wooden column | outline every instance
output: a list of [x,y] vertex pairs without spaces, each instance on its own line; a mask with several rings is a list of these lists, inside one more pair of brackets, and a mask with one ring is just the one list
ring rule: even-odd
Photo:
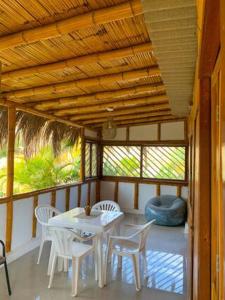
[[56,203],[56,192],[54,189],[51,194],[51,206],[55,207]]
[[33,199],[33,217],[32,232],[32,237],[35,238],[36,236],[37,220],[35,214],[35,209],[38,205],[38,195],[35,195]]
[[14,106],[10,106],[8,109],[8,142],[7,163],[7,185],[6,196],[10,198],[9,202],[7,202],[7,209],[6,230],[6,250],[8,253],[11,249],[12,232],[13,218],[13,191],[14,169],[14,159],[15,141],[15,137],[16,115],[16,110]]
[[84,182],[85,180],[85,143],[84,128],[82,128],[81,131],[81,159],[80,174],[80,178],[81,182]]
[[156,191],[156,195],[159,196],[161,195],[161,189],[160,184],[157,184]]
[[78,197],[77,206],[80,207],[81,203],[81,185],[78,185]]
[[134,209],[139,209],[139,183],[137,182],[135,183],[134,196]]
[[66,211],[68,211],[70,206],[70,187],[67,187],[66,190]]
[[117,202],[118,202],[118,186],[119,184],[117,180],[115,183],[114,197],[114,201]]
[[86,202],[89,207],[91,204],[91,183],[89,180],[88,184],[87,199],[87,200]]
[[96,183],[96,203],[100,201],[100,192],[101,184],[100,180],[97,180]]

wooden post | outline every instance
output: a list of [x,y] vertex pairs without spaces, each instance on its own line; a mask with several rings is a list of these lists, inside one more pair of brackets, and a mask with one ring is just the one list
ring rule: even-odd
[[85,141],[84,132],[84,128],[82,128],[81,131],[81,159],[80,174],[80,178],[81,182],[84,182],[85,180]]
[[33,202],[33,217],[32,232],[32,237],[35,238],[36,236],[37,220],[35,214],[35,209],[38,205],[38,195],[34,195]]
[[14,159],[15,137],[16,115],[16,110],[14,106],[12,106],[8,108],[8,142],[7,163],[7,183],[6,196],[10,198],[10,199],[7,203],[7,209],[6,230],[6,250],[8,253],[11,249],[12,232],[13,218],[13,191],[14,169]]
[[176,192],[177,197],[181,197],[181,185],[178,185],[177,188],[177,194]]
[[68,211],[70,206],[70,187],[67,187],[66,190],[66,211]]
[[80,207],[81,203],[81,185],[78,185],[78,197],[77,206]]
[[161,192],[160,184],[157,184],[157,188],[156,192],[157,196],[160,196]]
[[53,190],[51,194],[51,206],[55,207],[56,203],[56,190]]
[[100,180],[97,180],[96,183],[96,202],[99,202],[100,200],[100,190],[101,184]]
[[118,202],[118,186],[119,184],[117,180],[115,183],[114,197],[114,201],[117,202]]
[[91,183],[89,180],[88,185],[87,198],[87,202],[86,202],[89,207],[91,204]]
[[134,209],[139,209],[139,183],[137,182],[135,183],[134,198]]

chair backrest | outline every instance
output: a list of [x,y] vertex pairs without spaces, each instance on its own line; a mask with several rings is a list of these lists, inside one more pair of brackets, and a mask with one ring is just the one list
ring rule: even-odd
[[153,220],[143,225],[142,226],[138,231],[131,236],[131,238],[138,236],[139,238],[139,251],[142,251],[145,247],[149,232],[150,229],[152,225],[155,221],[156,220]]
[[57,256],[66,257],[72,257],[72,244],[75,236],[73,232],[71,230],[63,228],[57,227],[49,227],[49,231],[52,237],[52,239],[54,247],[54,251],[56,252]]
[[101,201],[95,204],[92,208],[92,209],[99,210],[114,211],[118,211],[118,212],[120,211],[120,207],[116,202],[109,200],[103,200],[105,201]]
[[61,213],[59,210],[49,205],[42,205],[44,206],[39,206],[35,208],[35,215],[37,219],[37,220],[41,225],[46,226],[48,225],[48,220],[55,215],[57,215]]

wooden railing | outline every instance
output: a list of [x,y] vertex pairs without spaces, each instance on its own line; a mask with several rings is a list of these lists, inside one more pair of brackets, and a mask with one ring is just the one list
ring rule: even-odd
[[[86,204],[90,205],[91,201],[91,183],[96,181],[96,201],[100,201],[100,192],[99,190],[100,186],[98,177],[85,180],[84,182],[79,182],[57,186],[45,189],[38,190],[17,195],[13,195],[12,197],[5,197],[0,199],[0,204],[6,204],[21,200],[25,199],[32,198],[33,204],[33,209],[32,232],[32,237],[35,238],[36,236],[37,223],[36,218],[34,213],[35,209],[38,205],[39,196],[44,194],[51,193],[51,201],[50,199],[51,206],[56,207],[56,195],[57,191],[61,190],[65,190],[65,209],[69,211],[70,203],[70,196],[71,188],[76,187],[78,188],[77,204],[78,208],[81,204],[81,189],[82,185],[87,184],[88,186]],[[12,231],[8,227],[9,225],[11,229],[13,225],[13,204],[12,207],[11,214],[7,215],[8,222],[6,222],[6,240],[5,238],[6,245],[10,245],[7,250],[10,251],[11,249],[12,235]]]

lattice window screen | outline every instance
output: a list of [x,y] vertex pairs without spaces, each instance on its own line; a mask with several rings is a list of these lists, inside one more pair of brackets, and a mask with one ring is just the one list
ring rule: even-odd
[[103,175],[108,176],[118,176],[139,177],[140,175],[140,171],[141,151],[141,147],[139,146],[104,146],[103,157]]
[[92,144],[92,159],[91,163],[92,165],[92,169],[91,167],[92,172],[91,176],[95,177],[96,175],[97,177],[97,146],[96,144]]
[[164,179],[185,180],[185,147],[154,147],[143,147],[143,177],[148,178]]
[[90,160],[91,155],[90,152],[91,148],[91,144],[90,143],[86,143],[85,146],[85,177],[90,177],[91,175]]

